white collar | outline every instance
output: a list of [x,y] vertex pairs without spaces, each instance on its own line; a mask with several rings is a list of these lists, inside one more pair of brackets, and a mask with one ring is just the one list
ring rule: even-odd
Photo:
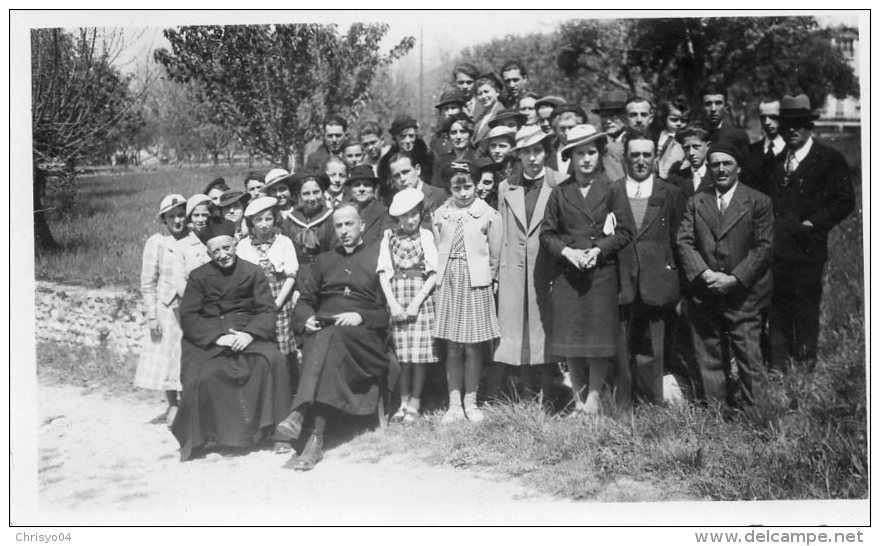
[[538,173],[538,175],[534,177],[529,176],[523,169],[522,175],[525,180],[533,181],[536,180],[543,178],[545,175],[546,168],[542,166],[542,170]]
[[715,189],[716,199],[721,199],[727,204],[729,204],[731,199],[738,187],[740,181],[736,181],[731,189],[726,192],[722,194],[717,187],[713,188]]
[[705,177],[707,169],[707,163],[704,161],[702,165],[698,169],[694,170],[693,167],[691,170],[701,178]]
[[626,183],[627,196],[631,198],[635,196],[637,189],[641,189],[641,197],[646,198],[653,194],[653,175],[650,176],[645,180],[641,182],[637,182],[628,175],[627,174]]
[[799,165],[801,163],[809,152],[812,146],[813,142],[812,136],[810,136],[805,143],[805,144],[798,149],[793,151],[792,154]]
[[[785,147],[785,140],[778,134],[772,141],[774,147],[773,150],[774,155],[779,155]],[[765,137],[763,141],[763,148],[765,154],[768,150],[768,146],[771,141]]]

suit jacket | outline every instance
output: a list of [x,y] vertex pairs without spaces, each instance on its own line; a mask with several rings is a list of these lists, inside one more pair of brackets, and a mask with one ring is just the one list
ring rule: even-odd
[[[850,170],[842,154],[814,139],[810,151],[786,181],[784,164],[788,149],[782,153],[783,159],[774,168],[768,179],[766,192],[773,201],[775,224],[774,250],[776,257],[788,260],[821,263],[828,259],[827,243],[829,231],[851,213],[855,206],[855,195],[850,176]],[[813,229],[801,225],[806,219],[813,223]]]
[[[697,300],[722,299],[725,305],[742,309],[757,309],[767,303],[772,287],[772,280],[769,269],[773,250],[773,208],[769,197],[739,182],[723,216],[719,210],[714,189],[708,189],[697,193],[688,200],[678,233],[677,242],[681,264],[686,279],[690,285],[688,291]],[[710,295],[699,276],[707,269],[732,275],[739,281],[739,287],[722,297]]]
[[[652,191],[641,227],[638,228],[631,243],[622,249],[617,256],[620,266],[620,304],[632,304],[638,294],[643,303],[652,306],[674,306],[680,298],[679,275],[676,257],[676,242],[677,232],[685,204],[685,199],[679,189],[655,177]],[[626,194],[625,177],[616,182]]]
[[705,176],[701,179],[699,187],[695,190],[693,186],[693,173],[688,161],[684,161],[672,167],[669,172],[667,182],[679,189],[686,200],[696,193],[709,189],[713,186],[708,169]]
[[377,245],[382,238],[385,230],[394,226],[394,220],[388,213],[388,208],[378,201],[374,199],[361,210],[360,214],[364,224],[364,229],[362,233],[362,238],[366,246]]
[[304,170],[315,172],[323,172],[325,162],[333,155],[323,142],[320,147],[309,155],[304,165]]
[[768,192],[769,184],[769,180],[774,170],[779,166],[783,165],[786,155],[784,151],[782,151],[771,159],[766,156],[764,150],[764,146],[766,139],[762,138],[748,146],[747,154],[745,158],[745,174],[746,178],[743,180],[747,185],[765,193]]

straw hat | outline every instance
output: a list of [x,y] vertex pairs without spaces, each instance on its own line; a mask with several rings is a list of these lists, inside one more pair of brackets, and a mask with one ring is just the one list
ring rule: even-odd
[[389,208],[389,215],[397,217],[405,214],[414,209],[417,205],[423,201],[425,195],[422,191],[415,188],[407,187],[394,195],[392,202]]
[[160,203],[159,210],[157,217],[161,222],[162,218],[162,215],[177,207],[181,206],[185,207],[187,201],[181,194],[169,194],[164,197]]
[[567,143],[560,151],[564,160],[570,155],[570,151],[574,148],[597,140],[606,136],[606,132],[600,132],[593,126],[589,124],[581,124],[571,128],[567,135]]
[[189,217],[197,206],[204,204],[211,205],[214,204],[210,197],[204,194],[200,193],[192,196],[186,202],[186,216]]
[[275,197],[261,196],[250,202],[244,212],[245,217],[251,217],[277,205],[278,201]]
[[551,133],[545,133],[538,125],[531,125],[529,126],[524,126],[516,133],[515,140],[515,145],[513,150],[517,150],[529,147],[542,141],[551,136]]

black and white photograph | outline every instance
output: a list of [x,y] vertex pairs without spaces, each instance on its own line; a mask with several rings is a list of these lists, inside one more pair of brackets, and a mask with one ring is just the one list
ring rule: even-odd
[[862,542],[841,532],[870,525],[869,241],[870,11],[553,10],[534,9],[164,11],[10,10],[10,525],[20,543],[46,525],[77,538],[77,527],[128,526],[586,526],[584,537],[722,544],[762,540],[748,527],[827,527],[828,542]]

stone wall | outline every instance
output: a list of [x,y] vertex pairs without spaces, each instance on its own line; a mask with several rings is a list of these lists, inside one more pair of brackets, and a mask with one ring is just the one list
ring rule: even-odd
[[51,341],[64,344],[73,344],[94,347],[102,345],[115,352],[122,354],[139,352],[143,337],[148,333],[140,293],[117,288],[87,288],[42,281],[37,281],[35,293],[36,341]]

